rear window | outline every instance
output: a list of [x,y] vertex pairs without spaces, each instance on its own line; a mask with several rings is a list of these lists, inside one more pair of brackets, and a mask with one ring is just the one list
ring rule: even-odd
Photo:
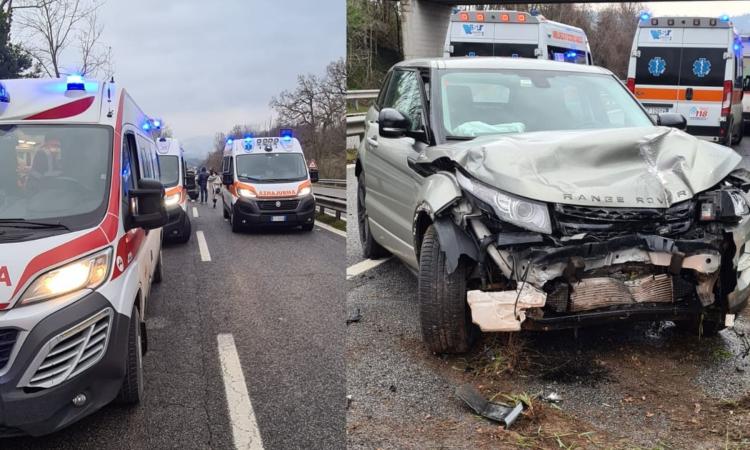
[[725,75],[726,61],[723,56],[726,50],[722,48],[682,48],[681,79],[679,84],[687,86],[722,86],[725,79]]
[[636,83],[650,85],[687,86],[722,86],[725,76],[726,62],[723,57],[725,49],[721,48],[693,48],[671,47],[639,47],[640,55],[636,63]]
[[471,56],[489,56],[512,57],[535,58],[535,51],[538,45],[530,44],[502,43],[461,42],[452,42],[453,51],[450,55],[454,57]]
[[639,47],[640,57],[636,59],[636,81],[638,84],[659,85],[667,85],[676,86],[679,82],[680,64],[681,48],[675,47]]

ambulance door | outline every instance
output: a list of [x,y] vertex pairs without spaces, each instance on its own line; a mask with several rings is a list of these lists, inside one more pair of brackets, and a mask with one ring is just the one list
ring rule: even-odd
[[682,58],[680,68],[680,88],[677,112],[686,117],[688,122],[688,132],[696,136],[711,137],[719,136],[724,85],[727,78],[731,84],[733,76],[726,77],[727,61],[724,57],[727,52],[728,43],[727,38],[728,34],[726,29],[699,28],[686,28],[683,40]]
[[677,112],[678,108],[681,60],[682,54],[682,40],[684,29],[678,28],[638,28],[638,35],[635,70],[635,95],[651,115],[666,112]]

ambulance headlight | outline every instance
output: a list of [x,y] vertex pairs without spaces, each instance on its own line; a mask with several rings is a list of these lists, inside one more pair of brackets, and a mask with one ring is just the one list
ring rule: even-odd
[[175,206],[179,204],[181,199],[181,193],[177,193],[167,196],[166,196],[164,201],[166,207],[170,207]]
[[253,199],[257,198],[257,194],[253,191],[249,189],[243,188],[239,188],[238,191],[239,195],[244,198]]
[[86,290],[95,290],[103,284],[109,275],[112,255],[112,248],[110,247],[104,250],[85,257],[49,271],[39,276],[26,290],[20,300],[20,305],[26,305]]
[[298,197],[304,197],[310,195],[312,191],[310,187],[309,186],[305,186],[298,191]]

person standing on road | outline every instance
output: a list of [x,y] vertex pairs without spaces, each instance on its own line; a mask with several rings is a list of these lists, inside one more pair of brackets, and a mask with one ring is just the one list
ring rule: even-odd
[[208,197],[207,187],[209,176],[207,171],[205,167],[202,167],[198,176],[197,182],[200,188],[200,204],[207,203]]
[[213,207],[215,210],[217,202],[219,193],[220,195],[221,189],[222,181],[220,176],[212,168],[210,171],[210,175],[208,178],[208,182],[211,189],[212,195]]

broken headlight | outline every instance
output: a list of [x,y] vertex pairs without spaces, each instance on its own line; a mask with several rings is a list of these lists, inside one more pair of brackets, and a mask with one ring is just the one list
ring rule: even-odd
[[492,207],[497,217],[501,220],[532,231],[551,234],[551,221],[547,205],[544,203],[517,197],[490,187],[482,183],[472,179],[457,171],[456,175],[459,185],[465,190]]
[[732,189],[723,189],[702,193],[699,197],[699,208],[700,214],[699,219],[702,221],[735,221],[741,217],[750,214],[750,209],[746,200],[740,191]]

